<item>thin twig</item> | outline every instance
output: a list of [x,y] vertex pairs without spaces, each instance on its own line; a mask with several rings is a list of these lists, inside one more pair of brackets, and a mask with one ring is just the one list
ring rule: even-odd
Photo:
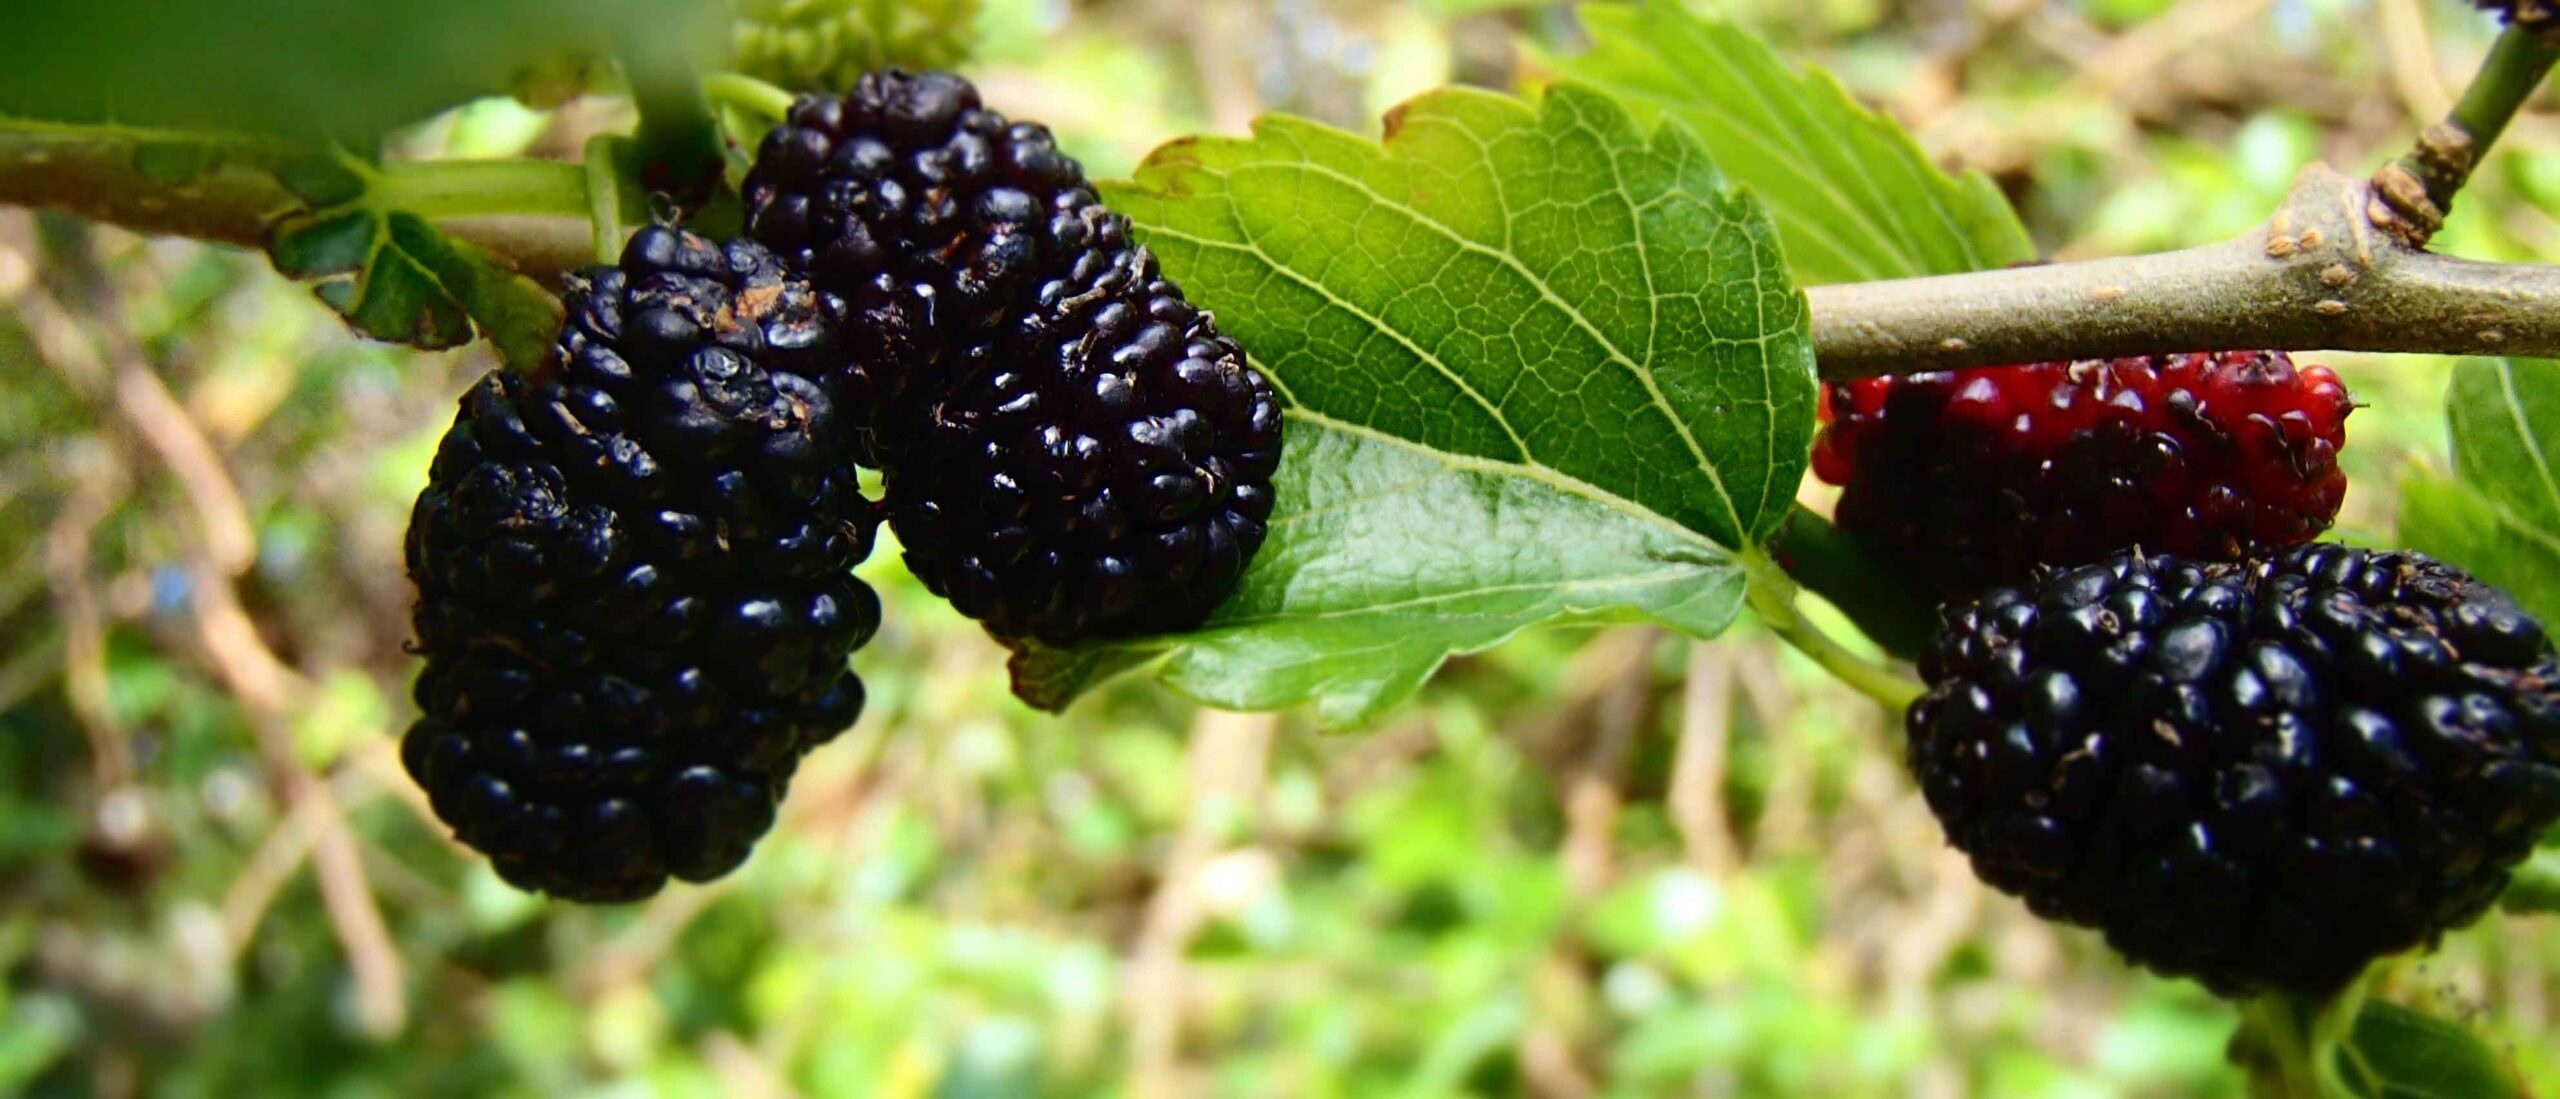
[[314,802],[292,806],[270,830],[226,890],[219,912],[235,960],[254,941],[256,930],[284,886],[305,861],[315,842],[319,825]]
[[1778,650],[1771,643],[1755,641],[1731,646],[1738,663],[1738,683],[1770,758],[1768,786],[1763,809],[1752,830],[1751,858],[1764,862],[1800,851],[1809,843],[1817,821],[1814,808],[1817,762],[1810,747],[1801,736],[1789,735],[1788,721],[1800,712],[1778,660]]
[[[137,156],[134,143],[109,135],[71,130],[58,133],[36,132],[0,128],[0,205],[56,210],[145,234],[174,236],[263,250],[270,220],[301,205],[267,169],[244,157],[227,160],[177,184],[144,169],[151,159]],[[585,219],[549,216],[458,217],[437,222],[440,229],[499,258],[520,272],[548,285],[591,261],[589,227]]]
[[1183,950],[1202,922],[1197,876],[1201,868],[1224,844],[1233,813],[1258,802],[1277,719],[1273,715],[1204,710],[1195,724],[1186,754],[1188,804],[1180,831],[1168,856],[1129,956],[1123,1005],[1128,1021],[1131,1094],[1140,1099],[1163,1099],[1196,1093],[1178,1053],[1186,977]]
[[99,793],[119,789],[131,781],[133,769],[130,747],[110,705],[105,645],[105,616],[89,577],[91,539],[96,528],[120,501],[111,485],[118,478],[108,477],[85,483],[71,497],[55,521],[47,541],[47,558],[57,615],[64,627],[63,666],[66,698],[76,720],[89,740],[94,790]]
[[643,980],[673,948],[684,930],[729,889],[734,876],[697,886],[673,886],[647,901],[639,921],[608,943],[592,952],[567,983],[584,999],[596,1002],[615,990]]
[[2437,117],[2451,110],[2455,96],[2442,78],[2437,67],[2436,45],[2427,27],[2422,0],[2381,0],[2379,7],[2383,38],[2389,51],[2393,84],[2405,110],[2414,118]]
[[1667,809],[1682,840],[1687,863],[1704,876],[1722,879],[1741,869],[1743,859],[1731,831],[1725,794],[1737,676],[1734,655],[1721,645],[1692,644],[1683,695],[1681,729],[1665,800]]
[[2063,101],[2079,99],[2111,100],[2124,88],[2146,76],[2187,49],[2224,36],[2242,24],[2259,17],[2275,0],[2186,0],[2168,12],[2144,21],[2132,30],[2113,39],[2104,50],[2092,57],[2058,98]]
[[[290,723],[308,689],[302,678],[273,654],[242,607],[233,586],[235,575],[207,549],[190,555],[191,601],[201,657],[248,714],[269,779],[290,812],[310,811],[316,820],[313,863],[324,902],[355,979],[358,1021],[369,1034],[387,1038],[405,1026],[406,1004],[402,963],[367,884],[356,842],[327,785],[303,768],[296,757]],[[211,495],[189,494],[205,531],[249,528],[241,500],[214,450],[181,406],[161,388],[139,341],[132,335],[119,298],[85,238],[57,249],[44,276],[45,292],[67,311],[75,305],[95,321],[86,327],[103,348],[109,374],[116,379],[114,407],[125,428],[146,441],[146,448],[190,490],[219,485]],[[179,462],[202,462],[207,468],[181,470]]]
[[1625,631],[1612,640],[1616,647],[1608,659],[1613,671],[1589,707],[1584,739],[1562,766],[1558,784],[1566,820],[1559,853],[1569,894],[1578,900],[1596,897],[1607,889],[1615,875],[1617,825],[1625,800],[1625,764],[1648,716],[1652,699],[1650,657],[1663,635],[1659,628],[1645,627]]
[[723,1093],[736,1099],[795,1099],[799,1094],[782,1075],[755,1050],[727,1029],[715,1029],[703,1038],[698,1046],[703,1062],[720,1082]]

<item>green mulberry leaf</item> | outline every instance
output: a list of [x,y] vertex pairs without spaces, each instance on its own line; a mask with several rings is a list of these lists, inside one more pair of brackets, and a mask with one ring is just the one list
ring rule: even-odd
[[1265,118],[1249,139],[1190,139],[1158,149],[1128,182],[1106,188],[1165,266],[1271,376],[1287,407],[1287,438],[1269,539],[1235,596],[1196,634],[1062,651],[1030,647],[1016,657],[1017,689],[1038,705],[1060,706],[1103,674],[1153,660],[1174,687],[1212,704],[1263,709],[1313,699],[1329,724],[1362,722],[1409,694],[1451,653],[1482,649],[1542,621],[1654,620],[1698,636],[1713,635],[1735,616],[1761,541],[1785,519],[1806,461],[1813,422],[1813,365],[1804,299],[1786,275],[1766,211],[1735,191],[1679,126],[1643,126],[1604,95],[1563,85],[1536,104],[1462,88],[1434,92],[1391,113],[1383,143],[1289,117]]
[[[2358,999],[2352,1008],[2342,1001],[2324,1003],[2308,997],[2280,996],[2252,1003],[2228,1051],[2233,1062],[2244,1070],[2253,1096],[2331,1095],[2376,1099],[2521,1099],[2528,1094],[2510,1059],[2461,1023],[2387,1001]],[[2353,1009],[2353,1023],[2346,1023],[2338,1014]]]
[[1759,38],[1725,20],[1692,14],[1675,0],[1647,0],[1631,4],[1586,4],[1579,11],[1593,41],[1590,50],[1551,62],[1564,77],[1617,95],[1645,120],[1668,117],[1689,126],[1725,173],[1764,198],[1779,228],[1791,270],[1805,284],[1876,280],[1988,269],[2035,258],[2032,243],[2002,193],[1979,171],[1954,177],[1938,168],[1897,124],[1858,105],[1827,72],[1794,68]]
[[2503,588],[2545,621],[2560,625],[2560,464],[2560,363],[2532,360],[2474,360],[2457,364],[2448,400],[2456,479],[2417,474],[2405,482],[2400,531],[2404,543],[2458,565]]
[[2336,1052],[2341,1076],[2354,1094],[2373,1099],[2521,1099],[2528,1094],[2508,1059],[2462,1024],[2386,1002],[2366,1003],[2348,1036]]

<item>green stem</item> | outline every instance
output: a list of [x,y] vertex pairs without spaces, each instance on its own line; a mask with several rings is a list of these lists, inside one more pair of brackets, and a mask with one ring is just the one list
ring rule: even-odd
[[441,160],[396,163],[384,169],[369,198],[380,207],[410,211],[429,221],[496,216],[535,216],[586,219],[590,213],[585,172],[580,166],[556,161],[525,159]]
[[2357,1094],[2345,1081],[2340,1052],[2351,1039],[2371,986],[2374,968],[2369,967],[2349,987],[2319,1006],[2310,1031],[2310,1047],[2314,1079],[2324,1099],[2355,1099]]
[[787,116],[795,100],[791,92],[770,83],[740,73],[718,73],[704,79],[704,91],[713,102],[777,121]]
[[[2501,135],[2527,98],[2540,86],[2555,63],[2560,63],[2560,42],[2549,42],[2532,32],[2510,26],[2495,42],[2481,69],[2448,115],[2448,121],[2463,128],[2472,138],[2475,163]],[[2442,199],[2449,203],[2451,195],[2446,193]]]
[[1775,568],[1756,569],[1746,597],[1755,613],[1776,634],[1846,684],[1897,714],[1926,692],[1923,685],[1851,651],[1804,617],[1795,602],[1796,586]]
[[624,221],[621,204],[621,180],[617,155],[622,139],[611,134],[597,134],[584,146],[583,175],[597,263],[612,264],[618,259],[622,246]]
[[2421,247],[2441,227],[2455,197],[2521,107],[2560,60],[2560,45],[2519,27],[2509,27],[2492,46],[2479,71],[2446,118],[2423,129],[2412,149],[2378,171],[2372,181],[2379,207],[2375,223],[2412,248]]
[[681,51],[634,35],[621,43],[620,60],[640,119],[635,144],[640,182],[689,206],[709,194],[724,168],[720,131],[705,93],[704,80]]
[[2254,1030],[2271,1056],[2285,1099],[2357,1099],[2357,1093],[2346,1081],[2339,1054],[2351,1036],[2366,999],[2370,981],[2370,971],[2337,994],[2324,999],[2277,993],[2240,1003],[2245,1027]]
[[1939,631],[1939,619],[1933,603],[1824,517],[1798,505],[1771,543],[1772,554],[1797,583],[1829,600],[1858,625],[1865,634],[1892,655],[1911,659],[1924,649]]
[[2313,1069],[2304,1026],[2291,999],[2281,996],[2269,996],[2248,1001],[2241,1005],[2244,1023],[2255,1030],[2264,1041],[2268,1052],[2272,1056],[2285,1099],[2322,1099]]

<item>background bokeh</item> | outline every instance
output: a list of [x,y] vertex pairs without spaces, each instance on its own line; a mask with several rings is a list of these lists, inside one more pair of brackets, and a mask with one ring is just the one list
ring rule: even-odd
[[[1057,718],[1011,701],[999,649],[919,589],[886,550],[862,569],[887,600],[887,627],[856,662],[874,697],[861,723],[803,768],[778,831],[738,875],[625,909],[581,909],[517,895],[442,834],[395,758],[410,708],[400,530],[454,398],[491,359],[367,345],[255,256],[0,212],[0,1095],[1439,1096],[2237,1096],[2223,1053],[2234,1014],[2193,986],[2127,971],[2090,934],[2052,929],[1974,882],[1900,771],[1895,722],[1746,624],[1712,646],[1638,629],[1539,632],[1451,665],[1416,704],[1357,734],[1320,734],[1305,716],[1204,713],[1142,680],[1120,683]],[[1902,119],[1934,155],[1994,174],[2051,256],[2079,257],[2200,244],[2256,223],[2306,160],[2369,168],[2445,107],[2493,28],[2448,0],[1734,0],[1717,5]],[[996,106],[1046,119],[1098,175],[1120,175],[1157,143],[1282,109],[1372,131],[1379,111],[1435,83],[1517,86],[1576,38],[1564,6],[1475,0],[985,0],[960,46]],[[2388,994],[2474,1020],[2548,1093],[2560,1093],[2560,924],[2497,915],[2389,976]],[[2449,360],[2331,356],[2366,405],[2352,420],[2345,537],[2388,542],[2402,473],[2446,464],[2441,398]],[[2560,114],[2546,95],[2466,193],[2439,247],[2482,258],[2560,260]],[[621,115],[596,99],[544,111],[492,99],[422,124],[397,143],[412,155],[564,155]]]

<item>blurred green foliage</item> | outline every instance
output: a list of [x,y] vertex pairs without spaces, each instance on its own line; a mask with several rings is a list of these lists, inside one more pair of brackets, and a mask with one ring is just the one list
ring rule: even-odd
[[[1305,713],[1265,720],[1202,712],[1141,681],[1113,684],[1062,718],[1031,714],[1007,695],[1001,652],[903,575],[891,546],[864,568],[888,601],[888,627],[857,663],[874,696],[863,722],[808,763],[777,834],[735,878],[620,911],[568,908],[517,895],[442,836],[399,773],[393,743],[409,712],[400,528],[455,395],[490,362],[485,346],[432,354],[368,345],[257,257],[99,233],[120,314],[56,286],[31,218],[0,211],[0,973],[0,1095],[1623,1096],[2238,1096],[2229,1009],[2191,986],[2126,971],[2090,935],[2053,930],[1973,881],[1900,773],[1893,722],[1748,626],[1710,648],[1638,631],[1543,630],[1452,665],[1416,702],[1355,737],[1319,735]],[[1716,6],[1906,122],[1932,156],[1989,172],[2049,254],[2086,255],[2202,243],[2254,221],[2303,158],[2372,165],[2413,131],[2408,51],[2452,82],[2486,43],[2486,26],[2452,3],[2414,4],[2431,40],[2390,42],[2365,1],[1731,0]],[[1124,172],[1157,143],[1281,108],[1375,131],[1375,109],[1452,78],[1504,86],[1524,75],[1517,39],[1568,52],[1580,38],[1554,4],[986,0],[973,31],[977,76],[1000,107],[1045,118],[1098,171]],[[2543,1094],[2559,1091],[2560,932],[2551,919],[2497,916],[2392,976],[2382,994],[2486,1032]],[[2453,473],[2442,407],[2450,361],[2343,357],[2364,407],[2351,422],[2349,537],[2390,541],[2403,475]],[[2489,258],[2560,258],[2560,128],[2528,117],[2462,199],[2442,247]],[[417,152],[572,152],[597,113],[576,102],[556,115],[482,101],[402,134]]]

